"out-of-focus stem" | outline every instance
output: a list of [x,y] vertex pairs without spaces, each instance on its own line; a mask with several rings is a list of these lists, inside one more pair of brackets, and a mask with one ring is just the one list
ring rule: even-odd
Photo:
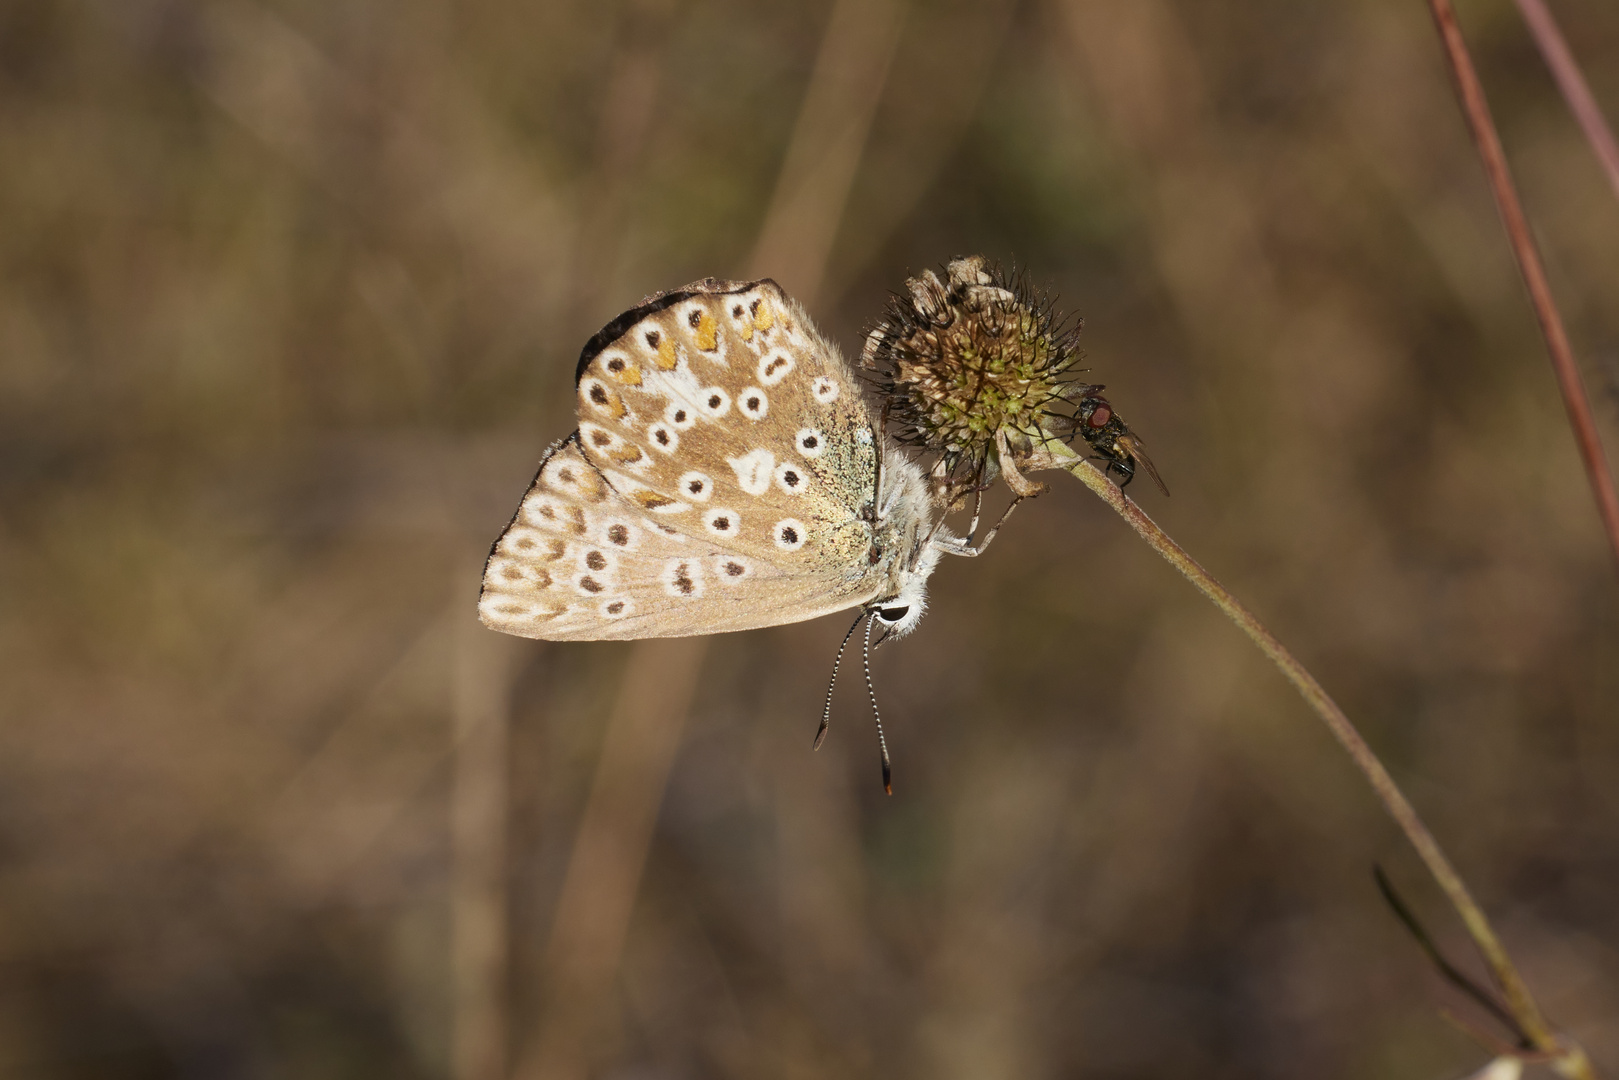
[[453,710],[454,758],[450,804],[452,852],[451,903],[451,966],[454,1007],[451,1074],[454,1080],[499,1080],[506,1075],[505,1045],[508,1037],[507,819],[507,754],[510,705],[508,698],[516,665],[512,639],[489,634],[471,618],[470,610],[455,611],[457,640]]
[[1509,1010],[1538,1050],[1548,1056],[1560,1074],[1579,1080],[1596,1080],[1593,1069],[1582,1047],[1553,1031],[1482,911],[1424,823],[1357,729],[1307,669],[1230,593],[1101,472],[1060,442],[1049,442],[1036,453],[1042,459],[1031,467],[1067,469],[1121,515],[1136,532],[1242,629],[1303,696],[1352,759],[1456,909],[1506,997]]
[[1619,198],[1619,145],[1560,30],[1543,0],[1515,0],[1568,106],[1591,146],[1615,195]]
[[1594,419],[1566,333],[1520,201],[1486,99],[1458,25],[1450,0],[1429,0],[1462,105],[1508,237],[1539,322],[1613,556],[1619,565],[1619,503]]

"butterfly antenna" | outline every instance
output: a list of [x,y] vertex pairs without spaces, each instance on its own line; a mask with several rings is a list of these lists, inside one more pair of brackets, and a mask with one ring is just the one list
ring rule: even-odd
[[884,789],[886,794],[892,795],[891,776],[891,762],[883,731],[873,683],[871,678],[869,662],[871,627],[874,616],[867,616],[863,655],[863,664],[868,694],[872,705],[879,745]]
[[827,693],[823,717],[813,741],[812,750],[817,750],[822,743],[829,727],[833,693],[842,658],[849,640],[866,615],[863,611],[851,626],[837,651]]

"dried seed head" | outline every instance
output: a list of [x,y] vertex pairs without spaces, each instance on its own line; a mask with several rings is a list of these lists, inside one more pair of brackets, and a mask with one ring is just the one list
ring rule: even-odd
[[1035,295],[1021,277],[1009,280],[979,255],[949,262],[944,282],[931,270],[906,281],[908,295],[894,295],[881,322],[869,332],[860,359],[883,395],[896,438],[940,455],[936,471],[946,502],[983,481],[998,432],[1019,444],[1044,437],[1042,427],[1052,408],[1073,399],[1079,386],[1070,377],[1078,357],[1079,321],[1066,326],[1046,297]]

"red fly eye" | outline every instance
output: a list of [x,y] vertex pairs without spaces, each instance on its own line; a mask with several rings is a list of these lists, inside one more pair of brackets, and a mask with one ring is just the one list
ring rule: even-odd
[[1110,407],[1105,403],[1097,406],[1086,421],[1090,427],[1098,429],[1105,427],[1110,420],[1112,415]]

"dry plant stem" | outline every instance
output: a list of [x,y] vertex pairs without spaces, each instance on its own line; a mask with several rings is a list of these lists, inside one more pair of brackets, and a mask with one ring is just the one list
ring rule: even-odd
[[513,639],[490,634],[462,606],[459,588],[453,617],[456,636],[453,713],[454,751],[450,812],[452,848],[451,909],[451,970],[453,994],[452,1077],[456,1080],[499,1080],[506,1072],[508,953],[507,901],[507,761],[510,714],[509,695],[517,663]]
[[1500,214],[1543,333],[1614,559],[1619,565],[1619,501],[1571,347],[1511,176],[1482,88],[1472,64],[1450,0],[1429,0],[1466,116]]
[[1515,0],[1565,100],[1591,146],[1615,195],[1619,198],[1619,146],[1561,32],[1543,0]]
[[1460,915],[1507,1000],[1510,1011],[1538,1050],[1554,1057],[1559,1071],[1570,1077],[1595,1079],[1595,1073],[1581,1048],[1557,1034],[1547,1022],[1486,917],[1424,823],[1354,725],[1303,665],[1232,595],[1101,472],[1085,460],[1060,446],[1051,446],[1052,456],[1118,512],[1150,546],[1166,559],[1242,629],[1295,686],[1354,761]]

